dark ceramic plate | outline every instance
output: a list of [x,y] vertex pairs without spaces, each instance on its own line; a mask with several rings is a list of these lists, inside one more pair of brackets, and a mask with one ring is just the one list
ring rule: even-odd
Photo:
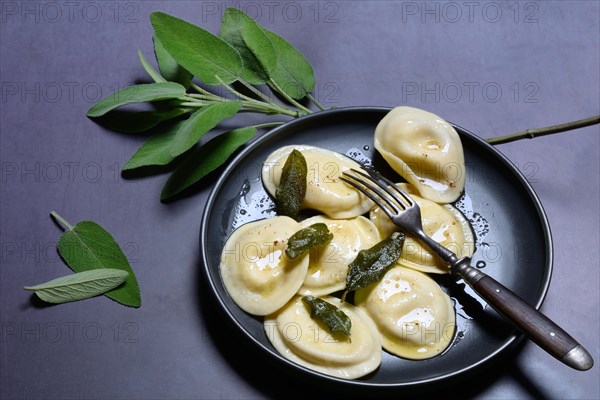
[[[433,276],[454,300],[457,312],[457,332],[453,343],[443,355],[422,361],[405,360],[384,352],[380,368],[369,376],[352,381],[329,377],[297,365],[280,356],[274,349],[264,333],[262,319],[248,315],[234,303],[224,288],[219,271],[220,254],[225,242],[235,227],[247,222],[273,216],[272,201],[264,191],[260,178],[261,165],[271,152],[282,146],[293,144],[308,144],[336,151],[362,161],[371,161],[375,167],[391,178],[397,178],[373,148],[374,128],[389,110],[385,108],[361,107],[321,112],[292,121],[267,133],[249,145],[231,162],[218,181],[208,199],[201,227],[200,244],[206,276],[215,295],[225,312],[249,340],[248,346],[256,345],[269,357],[274,357],[284,367],[308,378],[352,389],[410,389],[459,377],[485,365],[496,356],[506,350],[521,337],[516,331],[459,281],[447,276]],[[538,198],[524,177],[512,163],[493,147],[472,133],[456,126],[463,144],[467,171],[465,195],[456,205],[470,220],[477,236],[477,243],[473,261],[484,271],[515,292],[531,304],[539,308],[548,288],[552,267],[552,241],[547,219]]]

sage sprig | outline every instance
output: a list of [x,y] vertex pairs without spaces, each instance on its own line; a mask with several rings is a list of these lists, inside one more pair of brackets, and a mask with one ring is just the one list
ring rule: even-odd
[[[236,129],[222,134],[224,138],[204,142],[201,138],[225,120],[243,112],[250,112],[296,118],[314,112],[301,100],[305,99],[324,109],[311,95],[316,83],[312,67],[303,55],[284,39],[263,27],[245,13],[235,8],[229,8],[224,12],[219,36],[191,23],[161,12],[151,13],[150,20],[154,30],[153,41],[158,70],[138,51],[140,62],[153,83],[130,86],[101,100],[87,111],[89,117],[103,117],[104,125],[111,129],[127,133],[143,132],[153,129],[154,133],[139,149],[124,166],[124,171],[156,165],[178,165],[162,190],[161,199],[166,201],[206,177],[208,173],[225,163],[234,152],[254,137],[257,129],[280,125],[286,121],[274,121]],[[130,103],[152,103],[156,110],[125,113],[113,111]]]
[[126,271],[115,269],[95,269],[64,276],[38,285],[32,286],[24,287],[25,290],[32,291],[41,299],[49,303],[57,304],[81,300],[97,296],[120,286],[130,274]]
[[134,273],[125,255],[111,234],[95,222],[89,221],[82,221],[73,226],[54,211],[50,215],[66,229],[58,241],[57,249],[62,258],[71,269],[76,273],[100,269],[113,269],[127,272],[127,276],[123,284],[105,293],[107,297],[121,304],[132,307],[140,307],[141,303],[140,290]]

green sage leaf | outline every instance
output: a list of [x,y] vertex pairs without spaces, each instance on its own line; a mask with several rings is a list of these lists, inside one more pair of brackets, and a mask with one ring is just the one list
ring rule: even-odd
[[227,84],[237,80],[243,67],[243,62],[240,55],[232,46],[222,39],[203,29],[190,23],[170,15],[158,12],[153,12],[150,17],[156,35],[166,50],[177,63],[209,85],[216,85],[221,84],[218,77]]
[[190,109],[180,108],[170,109],[172,110],[158,111],[155,110],[151,111],[129,112],[119,114],[114,112],[110,113],[103,122],[104,125],[112,130],[124,133],[137,133],[144,132],[154,127],[160,123],[180,116],[190,112]]
[[180,66],[166,50],[158,38],[154,34],[153,39],[155,55],[158,63],[161,74],[166,80],[179,83],[188,89],[194,76],[184,68]]
[[136,169],[142,167],[156,165],[166,165],[173,161],[175,157],[171,156],[170,149],[175,137],[183,125],[187,121],[179,121],[164,132],[150,137],[136,152],[127,162],[123,167],[123,171]]
[[167,82],[167,80],[157,71],[150,64],[144,56],[142,52],[138,48],[138,56],[142,65],[144,69],[149,75],[156,83]]
[[342,333],[350,337],[352,323],[350,318],[338,307],[324,300],[309,295],[302,297],[303,302],[309,306],[311,318],[315,319],[319,319],[324,322],[331,333]]
[[333,238],[333,234],[329,230],[325,223],[316,223],[294,233],[288,240],[285,252],[289,258],[294,259],[314,247],[323,245],[329,242]]
[[241,70],[240,77],[247,82],[253,84],[262,84],[268,81],[270,73],[277,67],[277,55],[273,46],[269,38],[263,28],[250,17],[242,11],[232,7],[225,10],[221,25],[220,36],[237,50],[243,59],[243,69]]
[[369,249],[361,250],[353,261],[348,265],[348,273],[346,283],[346,289],[341,300],[344,300],[348,292],[364,288],[372,284],[380,281],[388,270],[400,257],[405,238],[403,233],[399,232],[395,232]]
[[105,293],[106,296],[124,305],[134,307],[140,307],[141,303],[140,290],[134,273],[125,255],[110,233],[93,221],[81,221],[73,227],[56,214],[52,213],[55,218],[63,223],[67,229],[60,238],[57,247],[59,253],[70,268],[75,272],[82,272],[91,270],[108,268],[126,271],[129,275],[122,285]]
[[302,54],[284,39],[272,32],[265,30],[277,54],[277,63],[276,67],[270,74],[271,80],[291,97],[297,100],[302,99],[314,89],[316,82],[312,67]]
[[217,103],[206,106],[200,109],[191,115],[189,119],[177,123],[163,133],[153,136],[144,143],[124,166],[122,170],[130,170],[142,167],[154,165],[167,165],[177,157],[193,147],[206,133],[215,127],[223,120],[234,115],[242,105],[239,101],[226,101],[228,102]]
[[101,100],[89,109],[87,115],[90,117],[99,117],[114,109],[127,104],[179,98],[185,95],[185,88],[177,83],[167,82],[159,83],[143,84],[130,86],[111,95]]
[[37,285],[23,288],[29,291],[34,291],[39,298],[47,302],[57,304],[81,300],[94,297],[116,288],[124,282],[130,274],[126,271],[115,269],[96,269],[77,273],[59,278]]
[[220,166],[241,146],[254,137],[256,133],[256,127],[245,127],[221,134],[212,139],[199,147],[188,156],[177,168],[169,178],[162,190],[161,195],[161,200],[166,200],[178,194],[185,189],[204,178],[205,176]]
[[294,149],[288,157],[283,167],[280,183],[276,191],[275,200],[278,215],[287,216],[298,220],[300,210],[306,193],[307,183],[307,166],[305,158],[299,151]]
[[200,109],[190,116],[190,118],[184,122],[171,143],[170,150],[171,156],[175,157],[182,154],[191,148],[208,132],[215,127],[222,121],[236,114],[241,107],[241,101],[226,101],[224,102],[211,104]]

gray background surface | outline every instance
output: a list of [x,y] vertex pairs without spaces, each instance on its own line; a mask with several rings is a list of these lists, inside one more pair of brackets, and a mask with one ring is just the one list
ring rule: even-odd
[[[101,97],[136,81],[147,80],[136,56],[139,47],[149,59],[152,54],[150,11],[163,10],[217,32],[222,11],[234,1],[125,1],[34,2],[0,1],[1,158],[0,389],[1,398],[261,398],[297,394],[314,395],[316,388],[280,373],[278,367],[258,360],[249,343],[231,331],[201,280],[198,241],[200,220],[211,185],[206,183],[175,203],[161,204],[158,197],[167,175],[125,180],[118,171],[146,138],[110,132],[85,117],[86,110]],[[325,106],[378,105],[382,106],[409,105],[430,110],[486,138],[600,114],[600,7],[598,1],[544,2],[399,2],[395,1],[271,2],[236,3],[299,48],[314,66],[318,82],[315,95]],[[541,199],[549,219],[555,246],[555,269],[543,311],[573,334],[599,360],[599,128],[591,127],[576,132],[499,146],[500,150],[518,165]],[[139,309],[124,308],[103,297],[52,307],[42,307],[21,288],[69,273],[54,250],[61,232],[48,216],[53,209],[73,223],[85,219],[94,220],[108,229],[125,249],[142,289],[143,306]],[[471,385],[453,386],[453,393],[482,398],[600,398],[598,366],[583,374],[569,369],[526,341],[494,367],[481,372]],[[258,116],[247,116],[239,122],[269,120]],[[272,380],[284,383],[283,392],[272,387]]]

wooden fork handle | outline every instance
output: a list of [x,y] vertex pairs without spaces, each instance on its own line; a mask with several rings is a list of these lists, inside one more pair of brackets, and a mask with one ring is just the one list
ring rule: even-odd
[[571,336],[550,319],[530,305],[514,293],[491,277],[472,267],[469,258],[459,260],[452,270],[461,277],[491,306],[500,314],[510,321],[540,347],[565,364],[575,369],[583,371],[590,369],[594,362],[589,352]]

